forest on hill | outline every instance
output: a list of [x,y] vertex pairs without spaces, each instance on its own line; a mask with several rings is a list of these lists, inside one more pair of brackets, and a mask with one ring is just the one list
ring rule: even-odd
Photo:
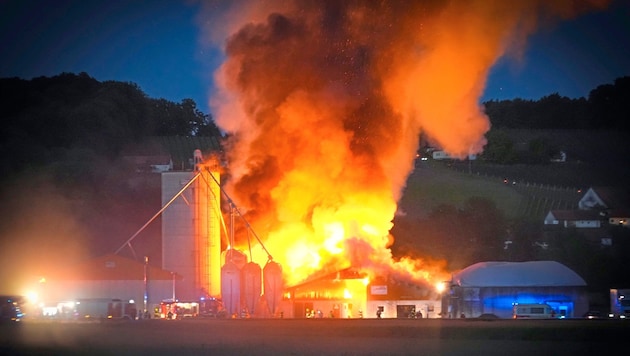
[[615,79],[613,83],[600,85],[590,91],[587,98],[570,98],[561,96],[557,93],[550,94],[537,100],[528,100],[517,98],[509,100],[491,100],[483,103],[485,110],[491,121],[493,128],[506,129],[529,129],[600,130],[615,130],[626,131],[630,130],[630,77],[625,76]]
[[[53,77],[41,77],[28,80],[17,78],[0,78],[0,114],[4,121],[0,128],[0,153],[3,163],[0,173],[3,177],[14,175],[26,169],[44,166],[51,162],[76,161],[76,156],[92,155],[111,159],[117,157],[126,145],[154,136],[208,136],[223,137],[210,114],[202,113],[192,99],[185,99],[180,103],[148,97],[135,83],[111,81],[100,82],[86,74],[63,73]],[[483,157],[487,161],[502,164],[517,163],[541,163],[562,148],[549,137],[540,136],[527,141],[530,145],[526,150],[519,149],[518,137],[524,137],[523,131],[550,130],[574,130],[583,132],[604,130],[627,133],[630,128],[630,77],[620,77],[610,84],[603,84],[593,89],[587,98],[570,99],[553,93],[538,100],[517,99],[484,102],[483,105],[492,125]],[[508,132],[522,129],[516,137]],[[529,150],[529,156],[517,153]]]

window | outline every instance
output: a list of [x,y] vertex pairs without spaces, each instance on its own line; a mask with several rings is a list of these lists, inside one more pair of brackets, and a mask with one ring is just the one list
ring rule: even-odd
[[544,314],[544,308],[540,307],[532,307],[531,309],[531,313],[534,314]]

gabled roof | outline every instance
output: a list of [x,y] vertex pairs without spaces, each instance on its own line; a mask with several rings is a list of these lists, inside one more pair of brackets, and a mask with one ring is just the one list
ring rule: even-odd
[[554,261],[529,261],[527,262],[482,262],[474,264],[453,275],[453,282],[462,287],[511,287],[534,286],[542,287],[549,286],[586,286],[586,282],[576,273],[564,265]]
[[620,187],[590,187],[581,199],[579,203],[580,209],[586,209],[595,207],[598,205],[606,209],[618,209],[630,207],[630,191],[628,188]]
[[[113,254],[108,254],[76,265],[66,269],[58,274],[50,277],[51,279],[56,280],[140,280],[144,280],[144,274],[145,264],[141,262]],[[174,276],[179,281],[183,277],[165,270],[153,266],[147,265],[147,280],[173,280]]]
[[593,210],[551,210],[546,220],[549,220],[549,218],[553,218],[559,221],[586,221],[601,220],[605,218],[605,216],[600,215],[599,211]]

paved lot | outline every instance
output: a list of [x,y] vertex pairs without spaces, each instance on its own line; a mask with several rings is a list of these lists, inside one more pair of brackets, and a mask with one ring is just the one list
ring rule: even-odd
[[573,355],[594,354],[625,345],[630,325],[629,321],[593,320],[558,320],[536,321],[508,320],[483,321],[479,320],[387,320],[365,319],[336,320],[328,319],[258,319],[238,320],[191,319],[171,321],[152,320],[125,322],[84,323],[38,322],[30,321],[0,326],[0,354],[15,355],[272,355],[528,355]]

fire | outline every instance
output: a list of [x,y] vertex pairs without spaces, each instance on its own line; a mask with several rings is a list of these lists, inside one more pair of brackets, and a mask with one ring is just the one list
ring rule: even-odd
[[[490,124],[478,102],[483,92],[487,74],[496,61],[510,51],[517,52],[524,39],[534,30],[541,10],[553,16],[567,17],[589,7],[605,5],[605,1],[501,1],[295,1],[237,1],[232,4],[212,2],[210,7],[217,17],[209,20],[212,36],[225,38],[225,61],[216,73],[217,93],[211,103],[218,125],[231,136],[226,146],[231,177],[227,191],[247,213],[248,222],[264,237],[265,246],[281,264],[288,284],[300,282],[319,270],[333,270],[351,266],[362,268],[369,274],[394,273],[406,278],[433,283],[449,278],[442,263],[406,258],[395,260],[388,248],[394,241],[389,233],[400,196],[411,171],[421,132],[456,158],[481,152]],[[256,258],[264,260],[267,256],[259,250]],[[227,11],[216,14],[221,7]]]
[[341,223],[333,223],[323,226],[326,232],[328,237],[324,242],[325,249],[332,254],[338,254],[343,252],[343,248],[339,245],[344,241],[344,231],[343,227]]

